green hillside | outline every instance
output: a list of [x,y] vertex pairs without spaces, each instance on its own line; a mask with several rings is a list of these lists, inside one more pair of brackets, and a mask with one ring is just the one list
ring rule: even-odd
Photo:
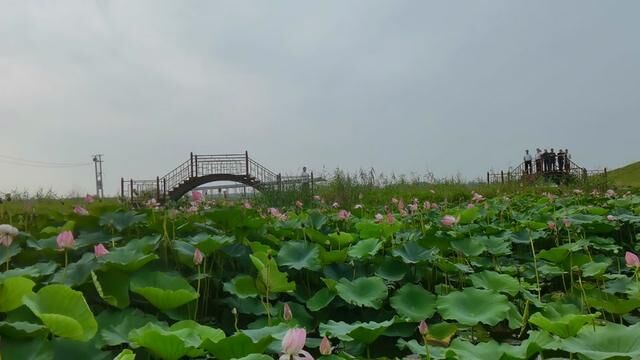
[[627,186],[640,187],[640,161],[639,161],[617,169],[613,170],[608,173],[608,181],[613,184],[617,186]]

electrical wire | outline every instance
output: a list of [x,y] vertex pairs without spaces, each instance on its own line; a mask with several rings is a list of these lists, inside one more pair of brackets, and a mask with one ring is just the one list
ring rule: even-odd
[[19,166],[23,166],[41,168],[62,168],[83,167],[91,165],[91,162],[81,163],[71,163],[49,162],[39,161],[35,160],[31,160],[10,156],[4,155],[0,155],[0,162]]

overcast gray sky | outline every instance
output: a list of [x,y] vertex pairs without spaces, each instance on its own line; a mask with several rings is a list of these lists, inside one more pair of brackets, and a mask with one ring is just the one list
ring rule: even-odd
[[[103,153],[106,193],[116,193],[120,177],[149,178],[161,175],[188,158],[189,151],[212,154],[248,151],[253,157],[278,172],[298,173],[303,164],[317,171],[338,167],[349,170],[374,167],[378,172],[417,173],[434,172],[438,177],[459,174],[470,179],[483,176],[489,168],[501,169],[519,163],[524,148],[568,147],[577,162],[587,167],[616,167],[640,159],[640,26],[638,1],[371,1],[88,1],[43,1],[5,0],[0,3],[0,155],[47,162],[90,162],[92,153]],[[57,169],[19,166],[0,162],[0,190],[51,188],[61,193],[94,191],[93,167]]]

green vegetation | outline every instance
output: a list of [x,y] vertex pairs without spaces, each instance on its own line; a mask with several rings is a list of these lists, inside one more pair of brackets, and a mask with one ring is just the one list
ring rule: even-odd
[[[0,352],[1,359],[271,359],[279,357],[304,358],[298,344],[315,356],[326,359],[420,357],[434,359],[531,359],[541,354],[544,358],[629,359],[640,358],[640,260],[632,253],[639,253],[640,194],[617,195],[612,190],[603,195],[551,187],[553,193],[537,194],[543,188],[515,188],[505,197],[505,188],[449,184],[422,186],[407,184],[389,186],[378,192],[359,184],[335,183],[318,190],[327,197],[279,208],[262,208],[246,203],[180,203],[168,208],[128,209],[114,202],[95,202],[73,209],[79,200],[20,209],[13,204],[0,204],[0,223],[13,225],[0,227]],[[491,198],[470,191],[495,191]],[[307,338],[298,333],[300,328],[306,329]]]
[[617,169],[613,170],[608,173],[608,180],[615,186],[640,188],[640,161],[639,161]]

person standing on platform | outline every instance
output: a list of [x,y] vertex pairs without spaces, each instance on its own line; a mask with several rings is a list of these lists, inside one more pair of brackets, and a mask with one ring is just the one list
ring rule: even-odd
[[543,168],[543,170],[545,173],[549,171],[549,154],[546,148],[544,151],[542,154]]
[[549,153],[549,163],[550,163],[549,167],[550,167],[549,171],[555,171],[556,169],[556,153],[555,153],[553,148],[552,147]]
[[531,174],[532,172],[532,157],[529,153],[529,152],[528,148],[525,152],[524,159],[523,157],[525,168],[525,174]]
[[571,168],[571,156],[568,151],[568,149],[565,149],[564,153],[565,161],[565,170],[566,172],[570,172]]
[[538,148],[536,149],[535,160],[535,167],[536,173],[540,173],[542,170],[542,153],[540,148]]
[[558,169],[560,172],[564,172],[565,153],[564,153],[562,149],[559,149],[558,153],[557,154],[557,159]]

